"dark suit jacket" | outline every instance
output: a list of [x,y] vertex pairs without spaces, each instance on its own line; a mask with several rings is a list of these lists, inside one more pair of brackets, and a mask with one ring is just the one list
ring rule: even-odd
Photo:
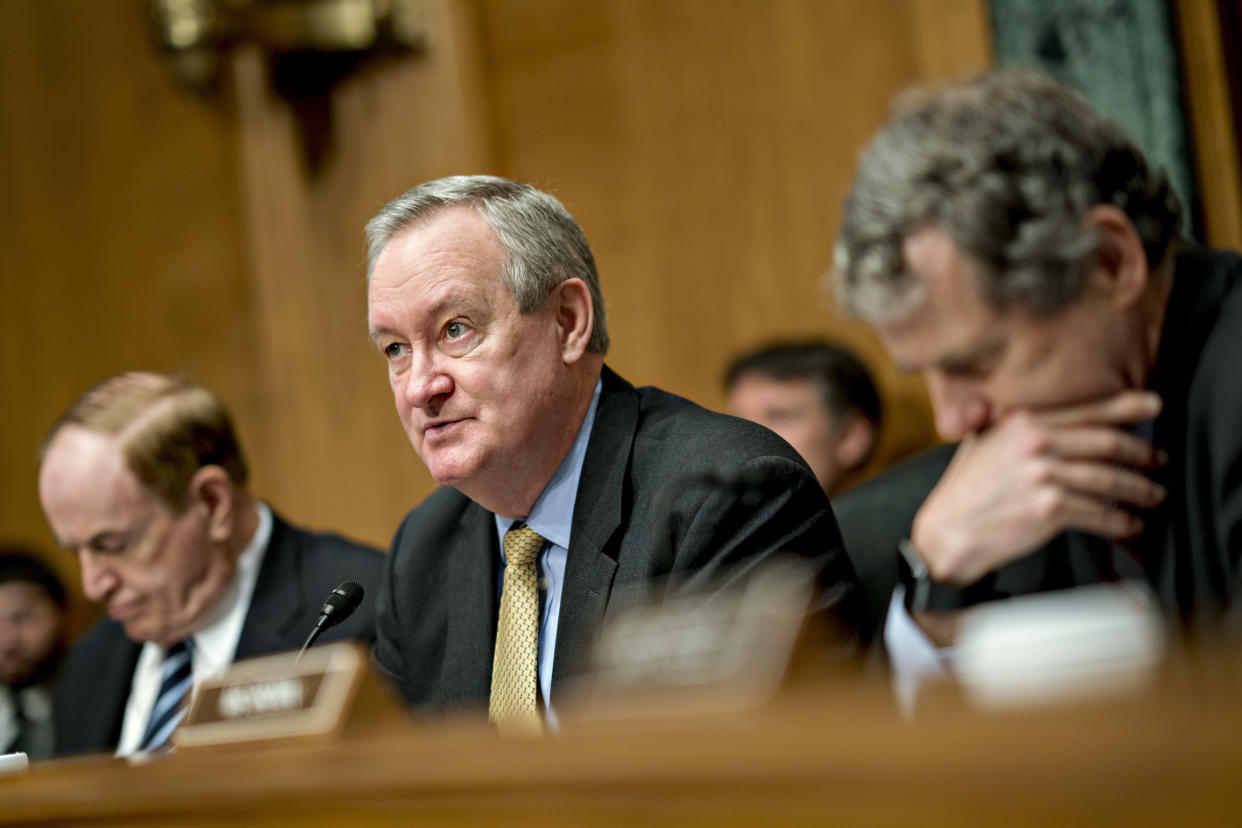
[[[273,529],[240,636],[235,659],[299,649],[318,618],[318,612],[328,594],[345,579],[360,582],[369,597],[377,593],[384,559],[380,551],[328,534],[319,534],[297,529],[273,514]],[[124,712],[142,644],[128,640],[121,625],[105,618],[92,627],[73,647],[59,676],[54,697],[54,714],[57,755],[115,751],[120,738]],[[374,638],[374,598],[369,598],[343,623],[324,632],[320,641],[356,639],[369,644]]]
[[938,446],[904,461],[874,478],[833,498],[833,508],[847,552],[858,575],[863,609],[861,636],[868,643],[881,639],[888,608],[894,588],[900,580],[900,557],[896,547],[901,540],[909,537],[914,516],[945,470],[956,448],[955,444]]
[[[1242,260],[1233,254],[1193,250],[1179,256],[1157,358],[1148,386],[1161,395],[1165,406],[1154,426],[1153,441],[1170,454],[1167,466],[1151,475],[1169,490],[1162,506],[1142,514],[1146,531],[1129,546],[1167,613],[1193,635],[1242,634],[1242,391]],[[900,465],[833,502],[843,537],[860,576],[866,605],[867,627],[879,635],[899,572],[897,542],[909,535],[913,517],[951,459],[953,446],[941,446]],[[997,570],[991,580],[991,597],[995,599],[1111,580],[1129,574],[1113,543],[1080,533],[1064,533],[1040,549]]]
[[[553,668],[554,689],[584,668],[589,645],[609,612],[648,595],[653,577],[678,572],[678,589],[698,589],[722,576],[737,577],[756,563],[780,551],[814,559],[826,585],[820,605],[853,623],[856,578],[843,552],[831,509],[809,468],[782,439],[755,424],[711,412],[654,388],[635,389],[605,366],[602,392],[586,453],[574,511]],[[425,711],[487,706],[498,611],[499,548],[493,515],[452,488],[441,488],[408,515],[394,537],[378,609],[375,661],[414,708]],[[693,482],[715,475],[761,484],[772,493],[762,497]]]

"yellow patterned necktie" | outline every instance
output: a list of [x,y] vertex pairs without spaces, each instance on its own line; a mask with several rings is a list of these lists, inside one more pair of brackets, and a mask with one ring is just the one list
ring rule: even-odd
[[539,733],[543,729],[537,706],[539,603],[537,584],[536,560],[546,541],[526,525],[509,529],[504,538],[505,565],[494,658],[489,706],[489,719],[496,724],[502,733]]

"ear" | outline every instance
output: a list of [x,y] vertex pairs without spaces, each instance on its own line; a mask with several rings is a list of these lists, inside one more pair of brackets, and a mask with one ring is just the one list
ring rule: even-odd
[[870,421],[857,414],[850,414],[838,427],[839,436],[834,448],[834,453],[837,463],[842,469],[853,470],[862,464],[869,454],[875,439],[875,429]]
[[586,352],[594,327],[593,304],[588,286],[580,278],[571,278],[556,286],[549,297],[549,302],[553,304],[562,352],[563,360],[567,365],[576,363]]
[[1142,297],[1148,284],[1151,267],[1138,232],[1124,211],[1112,205],[1095,205],[1087,213],[1083,222],[1097,234],[1097,244],[1092,278],[1094,286],[1102,289],[1111,302],[1122,307],[1130,307]]
[[236,504],[232,482],[223,468],[215,465],[201,467],[194,475],[189,485],[190,502],[201,505],[206,511],[208,536],[213,542],[222,543],[228,541],[232,536],[234,528],[234,512]]

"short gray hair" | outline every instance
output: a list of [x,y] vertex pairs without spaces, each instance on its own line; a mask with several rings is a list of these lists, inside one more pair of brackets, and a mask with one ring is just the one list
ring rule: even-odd
[[582,278],[590,291],[594,312],[594,325],[587,349],[592,352],[605,353],[610,345],[598,271],[587,239],[574,219],[556,198],[529,185],[499,177],[477,175],[448,177],[421,184],[385,205],[366,225],[368,249],[367,280],[384,248],[396,234],[453,206],[473,207],[495,232],[506,254],[501,279],[513,295],[520,312],[529,314],[543,307],[553,287],[571,278]]
[[992,71],[929,95],[925,93],[900,101],[895,115],[866,148],[845,207],[835,253],[834,280],[838,299],[846,310],[876,321],[901,317],[921,300],[923,285],[902,266],[902,239],[922,226],[932,225],[946,232],[960,248],[983,264],[981,295],[996,310],[1018,309],[1037,315],[1054,314],[1082,296],[1098,240],[1083,222],[1089,208],[1112,203],[1128,215],[1142,241],[1150,266],[1160,265],[1181,231],[1182,208],[1163,171],[1153,172],[1141,152],[1115,123],[1096,112],[1082,96],[1034,69],[1011,68]]

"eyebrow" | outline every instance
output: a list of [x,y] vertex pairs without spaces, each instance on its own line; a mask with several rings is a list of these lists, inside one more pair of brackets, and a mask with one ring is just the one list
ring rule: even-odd
[[378,327],[373,327],[369,329],[369,337],[374,344],[378,337],[388,334],[396,334],[393,330],[385,326],[380,326]]
[[950,352],[942,355],[934,361],[941,369],[951,372],[967,371],[978,367],[996,356],[1005,348],[1006,340],[1001,336],[993,334],[986,338],[956,352]]
[[921,365],[913,365],[906,363],[898,363],[894,366],[900,374],[916,374],[933,367],[950,372],[961,372],[973,369],[998,355],[1006,347],[1007,341],[1003,336],[993,333],[981,340],[967,345],[955,351],[950,351],[937,356]]
[[[454,295],[445,298],[432,307],[427,315],[432,318],[437,318],[451,312],[455,314],[463,310],[471,309],[474,305],[470,300],[458,295]],[[384,335],[391,335],[395,337],[400,337],[399,331],[387,326],[377,326],[369,329],[369,336],[373,343],[377,337]]]
[[104,529],[95,532],[81,542],[76,542],[73,537],[61,539],[58,535],[55,539],[58,547],[64,551],[76,554],[83,547],[98,548],[102,542],[109,538],[124,535],[126,530]]

